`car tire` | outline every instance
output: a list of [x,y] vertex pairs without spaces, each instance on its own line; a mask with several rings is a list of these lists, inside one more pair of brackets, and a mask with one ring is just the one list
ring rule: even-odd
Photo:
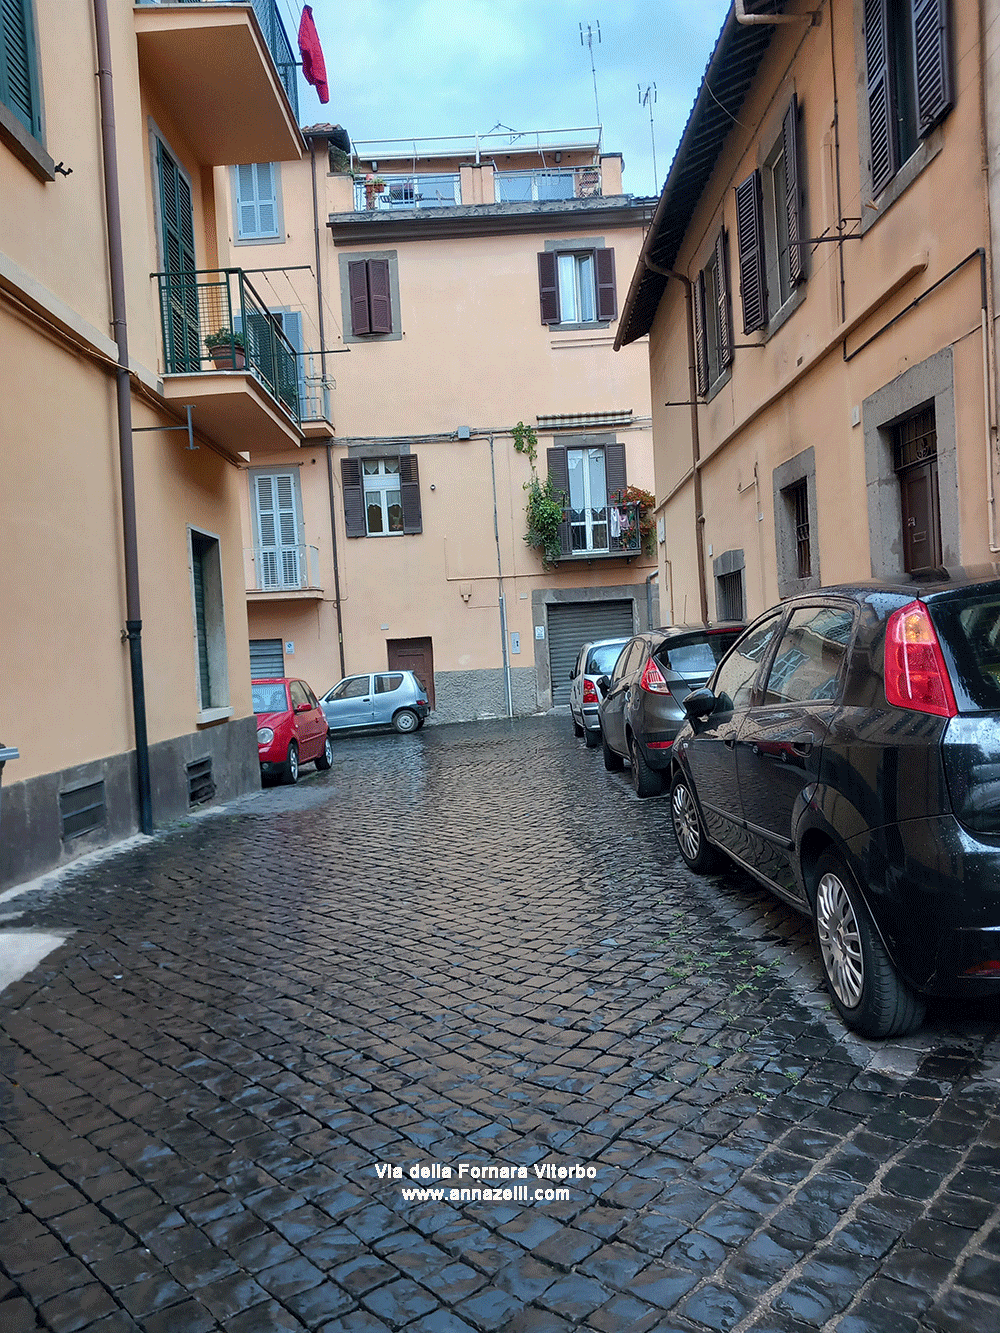
[[322,753],[315,759],[315,765],[318,771],[325,771],[329,770],[332,764],[333,754],[332,744],[330,736],[328,732],[324,740],[324,747]]
[[417,724],[417,729],[421,729],[425,724],[427,718],[419,717]]
[[817,943],[827,986],[835,1006],[847,1027],[865,1037],[878,1039],[910,1033],[922,1024],[927,1006],[897,975],[849,869],[835,852],[825,851],[817,861],[813,913]]
[[618,772],[622,770],[624,765],[624,759],[613,751],[609,746],[602,728],[601,733],[601,742],[603,753],[603,760],[605,769],[610,772]]
[[687,866],[696,873],[707,873],[719,867],[720,855],[707,839],[701,817],[693,791],[686,777],[681,774],[674,779],[671,790],[671,822],[678,849]]
[[418,727],[420,720],[418,716],[413,710],[404,708],[399,710],[393,718],[393,725],[398,733],[409,733],[415,731]]
[[601,744],[602,738],[602,734],[599,728],[595,729],[586,729],[584,733],[585,739],[585,744],[587,748],[595,748]]
[[661,774],[650,768],[643,755],[638,742],[633,733],[629,738],[629,748],[632,785],[638,797],[645,798],[662,794],[663,788],[663,780]]
[[288,785],[296,785],[299,775],[299,754],[297,744],[294,740],[290,742],[283,775],[283,782]]

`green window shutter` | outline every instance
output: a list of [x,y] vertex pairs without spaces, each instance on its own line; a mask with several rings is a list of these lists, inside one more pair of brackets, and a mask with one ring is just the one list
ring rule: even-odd
[[205,562],[211,546],[210,540],[197,533],[191,533],[192,567],[194,592],[197,651],[198,655],[198,677],[201,709],[207,709],[213,706],[211,673],[208,646],[208,631],[206,609]]
[[16,117],[30,134],[37,139],[41,139],[41,122],[37,56],[32,14],[32,0],[0,0],[0,100]]
[[157,166],[159,186],[163,259],[168,276],[165,280],[167,297],[164,313],[165,359],[169,373],[193,372],[201,369],[201,341],[194,241],[193,209],[190,185],[162,141],[157,138]]

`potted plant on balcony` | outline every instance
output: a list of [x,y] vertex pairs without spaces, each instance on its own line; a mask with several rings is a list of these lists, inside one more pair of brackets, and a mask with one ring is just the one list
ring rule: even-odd
[[207,334],[204,339],[205,345],[214,363],[216,369],[221,370],[243,369],[245,365],[245,346],[242,334],[227,327],[222,327],[214,332]]
[[375,201],[377,197],[384,189],[386,185],[386,181],[380,177],[369,174],[365,176],[364,181],[366,208],[369,210],[375,208]]

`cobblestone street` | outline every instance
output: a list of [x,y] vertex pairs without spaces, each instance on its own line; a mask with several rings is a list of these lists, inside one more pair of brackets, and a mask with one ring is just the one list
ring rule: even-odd
[[[563,1329],[877,1333],[991,1333],[1000,1326],[1000,1005],[934,1004],[922,1032],[897,1043],[865,1043],[847,1033],[826,1001],[809,925],[736,870],[699,880],[681,865],[669,828],[667,798],[642,802],[573,735],[568,716],[427,728],[416,735],[338,738],[332,770],[254,796],[0,903],[0,930],[67,933],[67,942],[0,995],[0,1330],[271,1333],[275,1330],[556,1333]],[[443,1199],[403,1197],[437,1188]]]

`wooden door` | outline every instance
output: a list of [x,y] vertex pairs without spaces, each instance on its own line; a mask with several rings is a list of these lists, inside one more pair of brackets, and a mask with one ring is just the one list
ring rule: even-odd
[[904,555],[904,567],[907,572],[940,566],[942,560],[937,472],[936,457],[906,469],[899,474],[901,497]]
[[412,670],[426,688],[431,709],[435,707],[432,641],[430,637],[387,640],[388,670]]

